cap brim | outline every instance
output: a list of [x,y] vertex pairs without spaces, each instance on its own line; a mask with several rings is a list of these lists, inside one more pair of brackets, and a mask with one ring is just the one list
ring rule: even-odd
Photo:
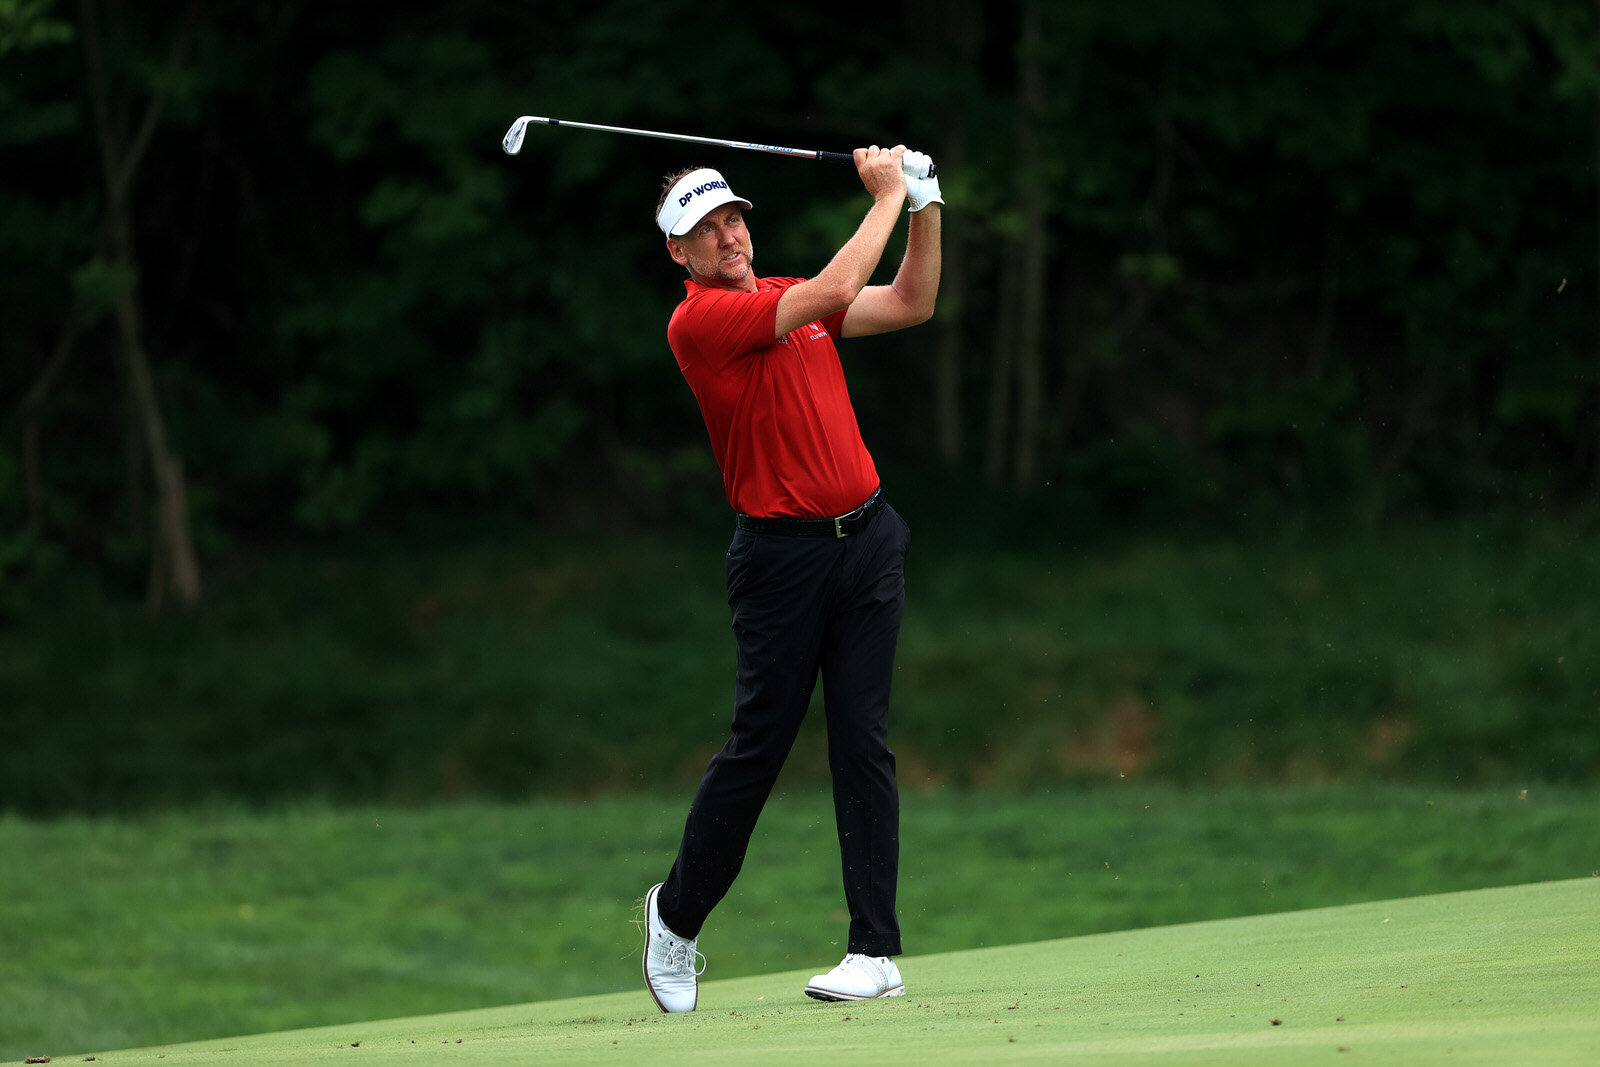
[[728,203],[737,203],[748,209],[754,208],[750,202],[728,192],[716,196],[703,198],[694,205],[698,213],[692,216],[686,214],[671,228],[670,236],[683,236],[713,210]]

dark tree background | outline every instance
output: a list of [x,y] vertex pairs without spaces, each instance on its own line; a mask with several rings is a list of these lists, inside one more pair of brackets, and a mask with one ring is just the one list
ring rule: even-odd
[[820,149],[904,141],[936,157],[949,203],[943,303],[931,327],[859,345],[847,357],[868,440],[887,466],[937,481],[986,483],[990,497],[1060,514],[1116,519],[1333,509],[1372,523],[1400,513],[1572,505],[1600,484],[1600,6],[1592,0],[1276,0],[1110,4],[945,0],[859,8],[847,22],[809,7],[598,0],[588,4],[392,3],[371,19],[346,4],[0,0],[0,612],[23,617],[38,576],[71,559],[155,607],[201,598],[208,561],[235,547],[313,533],[492,514],[556,525],[579,513],[661,524],[717,504],[718,484],[691,400],[664,345],[664,323],[681,284],[650,221],[658,176],[692,162],[722,167],[746,197],[763,273],[812,274],[851,230],[866,201],[847,169],[650,140],[534,128],[520,157],[503,156],[499,136],[523,112]]

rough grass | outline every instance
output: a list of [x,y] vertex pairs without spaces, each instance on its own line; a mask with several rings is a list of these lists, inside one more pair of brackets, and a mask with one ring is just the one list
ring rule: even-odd
[[[1372,781],[1491,785],[1599,782],[1600,600],[1578,592],[1600,588],[1600,541],[1577,524],[1428,527],[1345,536],[1262,536],[1257,542],[1167,538],[1019,552],[949,545],[952,532],[930,521],[914,534],[892,729],[904,781],[924,785],[1042,787],[1140,777],[1198,785]],[[312,795],[349,804],[544,797],[691,787],[727,729],[733,666],[720,554],[725,532],[696,539],[488,542],[428,551],[289,551],[219,569],[201,608],[152,620],[135,604],[108,604],[93,590],[65,589],[21,625],[0,629],[0,706],[6,713],[6,744],[0,746],[0,809],[35,814],[128,810],[235,798],[266,804]],[[791,783],[825,781],[824,747],[808,734],[787,768]]]

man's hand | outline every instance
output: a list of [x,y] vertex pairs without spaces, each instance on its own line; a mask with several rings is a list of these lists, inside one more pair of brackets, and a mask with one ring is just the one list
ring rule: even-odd
[[933,160],[922,152],[906,151],[901,159],[902,167],[907,175],[907,192],[910,212],[919,212],[931,203],[944,204],[937,176],[926,176],[933,168]]
[[866,148],[857,149],[852,153],[858,173],[867,191],[879,202],[890,199],[897,201],[906,195],[907,184],[900,160],[906,150],[903,144],[887,150],[875,145]]

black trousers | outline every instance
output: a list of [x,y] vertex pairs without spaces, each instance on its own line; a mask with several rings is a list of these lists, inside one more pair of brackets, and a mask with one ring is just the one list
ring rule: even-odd
[[888,744],[888,710],[896,647],[904,605],[904,564],[910,529],[893,509],[885,506],[863,530],[845,538],[799,537],[737,530],[727,554],[727,588],[737,649],[736,699],[730,739],[708,766],[689,811],[678,855],[657,901],[663,922],[681,937],[696,938],[706,918],[727,893],[740,870],[753,829],[796,738],[820,673],[823,684],[831,778],[849,921],[848,950],[878,957],[902,952],[895,906],[898,865],[898,805],[894,756]]

